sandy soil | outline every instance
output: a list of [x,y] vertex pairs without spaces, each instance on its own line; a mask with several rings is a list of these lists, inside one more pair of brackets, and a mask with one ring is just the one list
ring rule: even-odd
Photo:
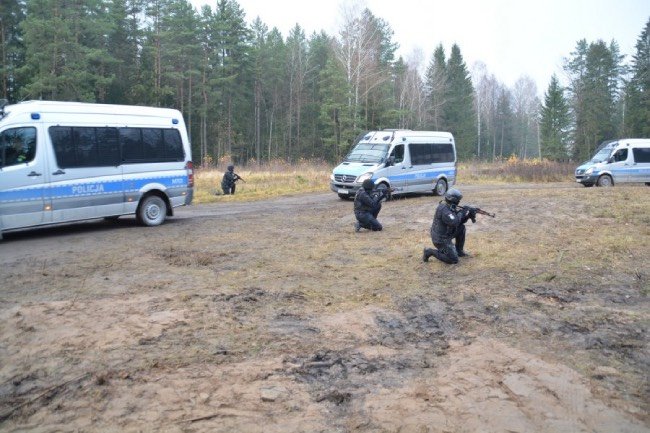
[[[468,247],[473,256],[454,266],[421,261],[422,248],[430,245],[428,231],[437,197],[411,197],[386,203],[379,217],[386,229],[381,233],[353,232],[352,204],[327,193],[248,203],[225,202],[182,208],[160,228],[142,228],[127,216],[115,222],[99,221],[6,234],[0,246],[0,431],[336,432],[650,432],[649,395],[648,293],[650,245],[646,218],[622,224],[632,246],[616,242],[621,222],[601,214],[594,226],[594,201],[614,202],[624,195],[638,204],[635,213],[649,214],[648,188],[585,189],[570,185],[462,186],[466,199],[498,214],[468,226]],[[595,246],[597,255],[589,248],[589,235],[610,236],[614,240]]]

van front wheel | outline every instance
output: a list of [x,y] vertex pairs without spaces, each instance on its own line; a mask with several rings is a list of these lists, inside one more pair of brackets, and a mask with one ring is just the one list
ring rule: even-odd
[[608,175],[603,175],[599,177],[597,181],[597,185],[600,187],[609,187],[613,186],[613,183],[612,178]]
[[443,179],[439,179],[437,182],[433,191],[435,195],[439,196],[443,196],[447,191],[447,186],[448,188],[447,182]]
[[155,195],[151,195],[144,198],[137,209],[136,215],[138,222],[146,226],[156,226],[162,224],[166,218],[167,208],[165,201],[161,198]]

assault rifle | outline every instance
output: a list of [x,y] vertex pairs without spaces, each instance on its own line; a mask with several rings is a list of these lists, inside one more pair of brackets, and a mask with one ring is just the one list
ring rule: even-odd
[[242,180],[245,184],[246,182],[242,177],[237,174],[235,174],[236,178],[235,176],[235,181],[241,180],[241,182]]
[[476,214],[478,214],[485,215],[490,217],[495,218],[495,214],[494,213],[490,213],[481,209],[480,208],[467,205],[468,206],[457,206],[457,209],[463,210],[467,210],[469,212],[470,218],[474,224],[476,221]]
[[373,190],[371,194],[375,196],[381,196],[382,201],[384,198],[388,199],[390,198],[392,194],[396,189],[391,187],[392,188],[377,188]]

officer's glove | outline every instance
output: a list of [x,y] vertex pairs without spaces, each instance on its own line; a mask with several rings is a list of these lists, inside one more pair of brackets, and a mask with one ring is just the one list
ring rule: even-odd
[[457,218],[461,221],[461,224],[464,224],[467,220],[467,211],[463,209],[459,210],[456,213]]
[[472,221],[474,223],[476,222],[476,218],[477,212],[476,208],[472,207],[468,207],[468,216]]

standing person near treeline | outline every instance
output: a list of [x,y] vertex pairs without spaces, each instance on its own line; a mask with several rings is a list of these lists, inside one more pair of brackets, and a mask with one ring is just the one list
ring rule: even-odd
[[228,165],[227,170],[224,174],[222,180],[221,185],[224,195],[235,195],[236,183],[239,179],[243,180],[238,174],[234,173],[234,165]]

